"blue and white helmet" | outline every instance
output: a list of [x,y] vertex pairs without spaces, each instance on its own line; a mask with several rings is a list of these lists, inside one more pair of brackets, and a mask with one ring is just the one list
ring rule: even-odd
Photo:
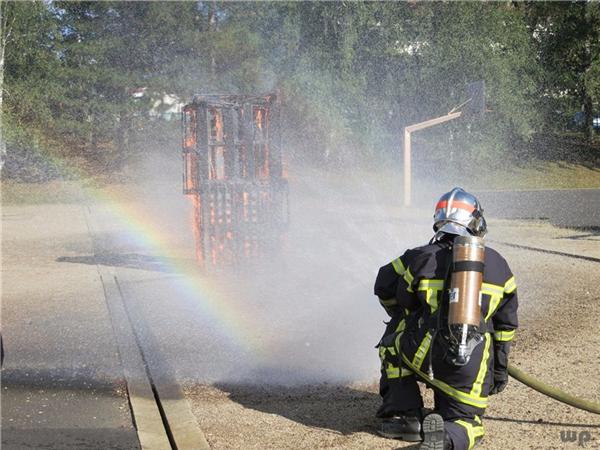
[[471,235],[482,237],[487,233],[487,225],[483,215],[483,209],[475,196],[465,191],[462,188],[456,187],[450,191],[444,194],[437,203],[435,208],[433,229],[436,233],[436,237],[442,234],[449,234],[466,236]]

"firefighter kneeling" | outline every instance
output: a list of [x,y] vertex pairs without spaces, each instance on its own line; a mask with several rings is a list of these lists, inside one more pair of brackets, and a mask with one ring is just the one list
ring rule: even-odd
[[[382,365],[380,392],[383,402],[376,416],[384,419],[379,433],[385,437],[422,442],[420,449],[459,450],[474,448],[484,434],[481,418],[488,404],[488,395],[500,393],[508,382],[508,357],[511,341],[518,325],[517,312],[518,305],[515,280],[504,258],[493,249],[485,247],[483,239],[486,232],[486,224],[481,206],[475,197],[457,187],[442,196],[434,210],[434,236],[428,245],[406,251],[403,255],[380,269],[375,284],[375,293],[391,318],[378,347]],[[426,415],[417,381],[425,383],[434,390],[435,410]]]

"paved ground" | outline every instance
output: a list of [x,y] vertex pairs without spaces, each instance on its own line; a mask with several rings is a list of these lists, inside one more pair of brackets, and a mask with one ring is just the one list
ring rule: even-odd
[[91,240],[81,205],[47,205],[3,206],[2,211],[2,329],[6,354],[2,376],[2,449],[54,448],[137,448],[137,438],[131,419],[122,372],[102,289],[95,266],[58,263],[59,257],[76,257],[91,253]]
[[565,189],[561,190],[527,190],[496,192],[482,192],[478,194],[480,199],[490,216],[513,219],[546,220],[555,225],[563,227],[581,228],[593,228],[597,230],[600,226],[600,189],[584,189],[572,190]]
[[[137,442],[124,392],[122,371],[95,266],[107,266],[116,275],[152,372],[157,379],[181,383],[212,448],[397,448],[403,445],[374,435],[377,424],[372,415],[378,403],[375,387],[378,361],[373,347],[383,329],[384,315],[371,294],[376,267],[397,256],[398,251],[430,237],[429,212],[413,211],[408,222],[405,213],[358,183],[355,191],[339,191],[329,185],[295,180],[292,228],[282,257],[266,259],[258,265],[205,277],[194,268],[186,198],[163,187],[127,194],[127,188],[117,186],[102,195],[91,196],[88,209],[76,204],[3,207],[2,325],[7,353],[3,374],[2,403],[3,448],[137,448]],[[596,350],[600,344],[592,332],[600,316],[597,282],[600,272],[598,262],[538,251],[548,249],[600,259],[600,239],[596,231],[560,229],[546,222],[490,220],[490,243],[508,258],[517,276],[522,303],[522,324],[512,360],[525,369],[576,394],[599,401],[600,390],[594,376],[600,369]],[[600,419],[541,397],[513,381],[489,409],[487,448],[563,448],[559,433],[565,430],[590,431],[600,443]],[[593,200],[570,193],[572,202],[588,205]],[[531,249],[514,248],[506,243],[525,245]]]

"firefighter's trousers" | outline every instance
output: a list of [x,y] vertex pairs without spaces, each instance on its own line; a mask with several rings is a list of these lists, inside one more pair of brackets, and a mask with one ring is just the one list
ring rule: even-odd
[[[444,418],[445,426],[455,450],[470,450],[484,434],[481,418],[487,406],[487,396],[492,382],[493,352],[492,336],[487,332],[484,341],[475,348],[468,364],[459,368],[444,361],[446,347],[439,344],[440,338],[433,339],[434,333],[423,328],[406,333],[401,320],[392,333],[389,327],[379,346],[382,361],[382,371],[381,392],[383,399],[382,411],[397,414],[422,407],[423,403],[417,382],[424,382],[434,390],[435,411]],[[430,362],[433,370],[433,380],[429,375]]]

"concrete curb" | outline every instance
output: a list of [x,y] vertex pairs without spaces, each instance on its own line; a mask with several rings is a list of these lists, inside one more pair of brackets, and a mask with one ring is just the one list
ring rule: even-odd
[[[210,450],[210,447],[192,412],[189,404],[182,392],[180,386],[176,384],[154,383],[150,368],[144,356],[143,350],[130,316],[123,294],[113,268],[100,265],[96,265],[103,288],[105,298],[125,377],[132,416],[142,450]],[[89,207],[83,207],[89,233],[93,238],[95,228]]]
[[142,450],[168,450],[172,449],[154,394],[147,372],[145,361],[136,343],[136,339],[126,311],[123,304],[114,276],[106,268],[98,266],[100,277],[104,289],[106,301],[110,316],[127,385],[129,401],[134,423]]

